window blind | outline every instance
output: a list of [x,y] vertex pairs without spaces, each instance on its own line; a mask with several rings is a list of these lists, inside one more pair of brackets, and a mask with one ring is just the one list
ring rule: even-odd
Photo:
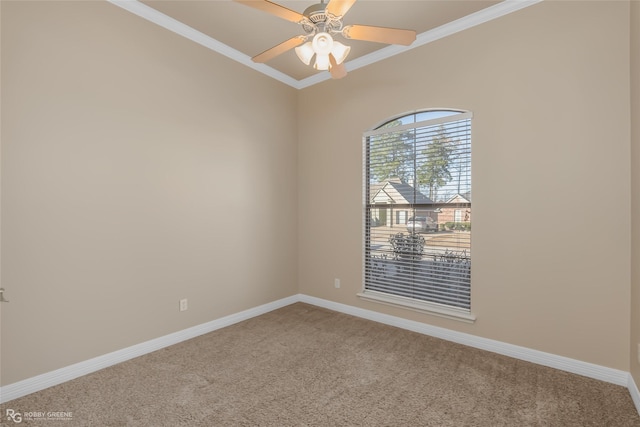
[[444,110],[414,113],[391,120],[364,135],[364,207],[364,234],[365,238],[364,273],[364,291],[390,295],[470,311],[471,256],[471,113]]

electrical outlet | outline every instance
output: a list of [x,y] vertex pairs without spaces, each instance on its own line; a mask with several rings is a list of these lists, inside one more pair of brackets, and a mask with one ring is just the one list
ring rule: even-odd
[[336,278],[335,280],[334,278],[334,285],[336,289],[341,287],[341,284],[340,279]]
[[188,300],[186,299],[181,299],[179,302],[179,310],[182,311],[186,311],[188,308]]

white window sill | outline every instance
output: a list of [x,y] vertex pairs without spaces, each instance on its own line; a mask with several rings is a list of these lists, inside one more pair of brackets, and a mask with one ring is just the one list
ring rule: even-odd
[[437,316],[468,323],[474,323],[477,317],[467,310],[454,308],[435,303],[420,301],[405,297],[392,295],[380,292],[366,290],[361,293],[358,293],[357,296],[365,300],[408,309]]

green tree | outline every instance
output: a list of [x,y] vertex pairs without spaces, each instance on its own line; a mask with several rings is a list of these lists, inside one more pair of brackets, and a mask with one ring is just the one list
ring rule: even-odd
[[450,138],[447,133],[445,127],[441,125],[438,132],[421,152],[423,156],[424,160],[417,168],[418,181],[420,185],[428,188],[428,197],[432,200],[436,201],[438,189],[442,187],[452,179],[452,176],[449,169],[454,156],[454,151],[455,141]]
[[[413,162],[415,158],[412,133],[405,131],[398,131],[370,137],[369,142],[369,153],[371,177],[373,181],[380,182],[392,177],[398,177],[404,182],[408,182],[413,176]],[[399,120],[395,120],[384,125],[383,128],[391,128],[402,124]]]

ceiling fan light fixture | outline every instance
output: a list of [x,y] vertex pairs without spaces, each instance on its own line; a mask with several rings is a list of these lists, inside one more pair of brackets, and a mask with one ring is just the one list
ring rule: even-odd
[[332,67],[328,56],[332,54],[337,64],[341,64],[346,58],[350,51],[350,47],[334,40],[329,33],[322,32],[315,35],[312,41],[304,44],[295,49],[297,55],[302,62],[308,65],[315,54],[316,58],[314,68],[318,70],[328,70]]
[[307,42],[302,45],[295,48],[295,51],[298,57],[305,65],[309,65],[313,56],[315,53],[312,46],[312,42]]
[[320,0],[320,3],[309,6],[302,14],[280,5],[270,0],[233,0],[271,14],[288,21],[301,25],[306,34],[293,37],[251,58],[255,63],[264,63],[283,53],[295,48],[296,54],[305,65],[309,65],[315,56],[314,68],[318,70],[330,70],[332,78],[340,79],[346,75],[346,68],[344,62],[350,51],[350,47],[334,40],[332,34],[338,34],[347,39],[367,41],[389,44],[395,44],[409,46],[416,40],[416,31],[365,25],[343,25],[343,18],[357,0]]
[[316,60],[314,66],[315,70],[329,70],[330,66],[329,54],[317,54],[316,56]]

